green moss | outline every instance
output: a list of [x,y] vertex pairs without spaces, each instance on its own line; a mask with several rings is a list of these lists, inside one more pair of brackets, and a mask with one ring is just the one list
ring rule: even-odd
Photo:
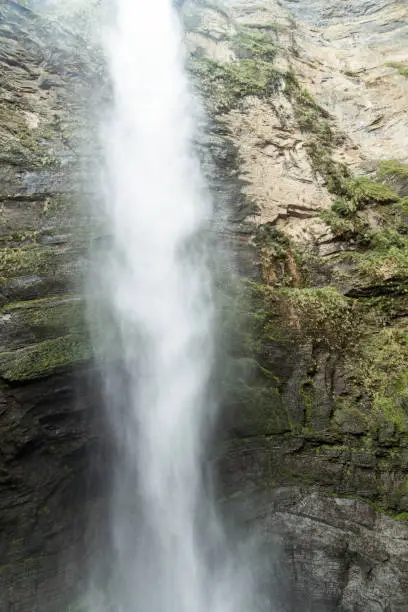
[[370,238],[370,248],[364,252],[354,254],[353,257],[357,264],[357,268],[360,273],[375,281],[385,281],[391,278],[400,278],[402,281],[407,280],[408,261],[408,237],[393,229],[388,228],[383,230],[371,233]]
[[385,160],[379,163],[379,169],[377,175],[380,180],[382,180],[388,177],[400,177],[408,180],[408,165],[402,163],[397,160]]
[[29,243],[36,244],[39,236],[39,230],[27,230],[25,231],[15,231],[11,233],[8,237],[9,242],[14,243],[19,243],[20,246],[23,243]]
[[0,315],[10,315],[14,323],[28,328],[40,338],[56,334],[61,335],[65,333],[81,333],[85,331],[85,305],[83,300],[69,296],[56,298],[32,300],[10,304],[0,309]]
[[263,61],[266,62],[273,62],[275,58],[277,51],[276,47],[269,34],[270,33],[247,28],[241,28],[241,29],[232,40],[232,47],[237,57],[242,60],[250,59]]
[[264,31],[274,32],[274,33],[278,32],[281,26],[278,23],[274,22],[251,23],[250,23],[243,23],[243,27],[246,29]]
[[282,77],[281,73],[275,69],[271,62],[261,60],[247,59],[221,64],[205,58],[193,58],[190,63],[191,72],[200,81],[200,89],[213,107],[215,112],[226,112],[238,106],[244,97],[251,95],[259,97],[269,96],[275,91]]
[[408,224],[408,196],[407,198],[403,198],[398,202],[390,206],[377,207],[376,212],[380,218],[381,229],[391,229],[403,234],[407,234]]
[[316,134],[321,141],[328,145],[333,141],[333,133],[331,128],[325,117],[327,117],[326,113],[314,100],[306,89],[301,88],[296,96],[295,115],[301,131]]
[[325,210],[320,214],[320,218],[329,226],[334,236],[339,239],[344,240],[350,240],[363,239],[367,229],[367,225],[362,217],[358,215],[342,216],[337,213],[333,210]]
[[307,144],[307,150],[313,171],[326,179],[327,188],[330,193],[340,195],[344,195],[344,183],[350,176],[348,168],[343,164],[334,161],[331,156],[331,145],[320,141],[317,133],[317,138]]
[[355,381],[357,394],[361,396],[363,391],[372,401],[372,414],[375,420],[370,423],[372,427],[382,427],[381,423],[385,421],[393,423],[401,431],[408,432],[408,375],[405,367],[408,362],[408,328],[402,323],[397,327],[378,328],[378,324],[362,337],[359,344],[357,360],[349,358],[346,363],[346,368]]
[[370,205],[375,206],[384,229],[388,228],[394,232],[391,245],[401,247],[401,240],[397,238],[397,230],[401,229],[404,223],[403,212],[403,205],[399,197],[394,191],[384,184],[363,177],[354,179],[346,178],[341,178],[338,182],[336,191],[343,194],[334,201],[330,210],[323,211],[320,216],[330,227],[334,235],[341,240],[355,240],[362,246],[368,246],[374,249],[384,251],[385,244],[380,245],[380,235],[386,236],[384,230],[373,232],[370,228],[367,218],[362,211]]
[[326,344],[332,348],[341,349],[347,344],[350,334],[355,333],[355,326],[352,308],[352,301],[339,292],[337,288],[329,286],[321,288],[299,288],[283,289],[279,292],[289,307],[289,321],[293,329],[298,328],[300,332],[316,344]]
[[317,103],[306,88],[302,87],[293,73],[289,72],[285,77],[286,83],[285,93],[290,100],[294,109],[296,119],[301,131],[316,135],[321,144],[327,147],[331,145],[334,140],[334,134],[328,122],[329,116],[326,110]]
[[345,198],[339,198],[333,201],[332,208],[333,212],[342,217],[349,217],[355,214],[357,210],[356,205],[353,201],[348,200]]
[[406,78],[408,78],[408,66],[402,63],[398,62],[391,62],[387,63],[387,66],[394,68],[400,75]]
[[11,248],[7,247],[0,250],[0,279],[4,279],[36,274],[41,275],[49,273],[55,269],[56,261],[55,251],[40,247],[36,245],[29,245],[15,248]]
[[266,246],[270,248],[273,257],[279,259],[286,259],[288,251],[290,247],[290,240],[286,235],[279,231],[271,224],[262,224],[257,230],[257,232],[254,238],[254,244],[259,248]]
[[343,350],[350,342],[351,337],[356,338],[358,333],[356,317],[353,300],[347,298],[334,287],[316,288],[312,287],[304,288],[289,287],[281,288],[266,287],[254,282],[253,292],[257,297],[257,317],[255,330],[264,341],[290,341],[294,339],[296,343],[312,342],[316,346],[322,345],[337,350]]
[[266,284],[277,287],[292,286],[299,286],[302,282],[302,277],[303,257],[287,237],[283,233],[279,231],[271,224],[265,224],[259,227],[253,239],[253,244],[258,248],[260,270],[262,279]]
[[368,429],[368,420],[367,415],[363,413],[359,407],[349,401],[343,399],[338,402],[337,408],[334,413],[333,418],[334,423],[339,427],[342,432],[354,434],[364,434]]
[[381,428],[381,420],[383,419],[394,424],[400,432],[408,433],[408,410],[404,403],[405,395],[402,400],[400,396],[392,394],[391,397],[387,396],[388,397],[377,395],[375,396],[373,406],[374,412],[380,419],[379,427]]
[[396,210],[401,213],[408,214],[408,196],[402,198],[401,199],[397,206],[396,205]]
[[63,368],[87,361],[91,358],[92,354],[88,338],[84,335],[71,334],[66,336],[46,341],[12,352],[0,353],[0,377],[8,381],[13,382],[29,380],[49,375],[59,368]]
[[29,169],[41,169],[47,166],[59,165],[60,162],[49,154],[50,148],[49,143],[55,141],[57,133],[48,126],[41,125],[41,128],[30,129],[28,128],[25,114],[19,106],[4,105],[0,107],[0,122],[7,127],[7,131],[0,134],[0,159],[14,165],[20,165],[24,168]]
[[344,194],[355,206],[357,210],[371,204],[388,204],[396,202],[401,198],[389,187],[382,183],[374,181],[365,177],[357,178],[346,180],[343,185]]

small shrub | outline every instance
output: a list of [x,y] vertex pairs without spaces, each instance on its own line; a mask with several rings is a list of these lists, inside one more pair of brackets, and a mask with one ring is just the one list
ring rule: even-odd
[[387,160],[380,162],[378,171],[377,175],[380,180],[384,179],[391,176],[400,177],[408,179],[408,165],[403,164],[397,160]]
[[354,254],[354,256],[358,263],[358,269],[363,275],[367,276],[375,281],[384,281],[394,278],[399,278],[403,281],[407,278],[408,264],[408,237],[393,229],[387,228],[387,229],[372,233],[370,237],[370,249],[363,253]]
[[407,246],[407,239],[396,230],[388,228],[384,230],[378,231],[373,233],[370,238],[371,246],[374,249],[379,250],[384,252],[388,250],[393,247],[400,249],[405,249]]
[[408,212],[408,196],[401,199],[397,206],[400,210],[400,212],[407,214]]
[[320,217],[330,228],[335,237],[342,240],[350,240],[364,237],[367,225],[359,215],[342,217],[332,210],[327,210],[321,212]]
[[365,177],[361,177],[357,178],[351,179],[345,181],[343,186],[345,194],[355,205],[358,210],[370,204],[387,204],[397,202],[400,198],[390,187],[379,182],[374,181]]
[[332,207],[332,211],[339,215],[344,217],[348,217],[355,214],[357,210],[354,202],[346,199],[347,198],[338,198],[333,202]]

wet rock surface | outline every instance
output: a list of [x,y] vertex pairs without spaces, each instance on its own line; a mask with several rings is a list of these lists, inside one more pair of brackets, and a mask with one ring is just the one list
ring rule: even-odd
[[[215,452],[221,492],[252,533],[260,534],[265,562],[265,589],[274,592],[274,609],[284,612],[404,612],[408,610],[407,483],[408,459],[408,418],[406,398],[407,266],[403,256],[406,232],[407,159],[406,62],[406,4],[392,1],[320,2],[234,2],[222,7],[205,2],[183,3],[193,79],[204,94],[210,119],[202,141],[204,166],[217,202],[217,229],[233,250],[230,267],[252,281],[248,289],[229,296],[228,309],[248,312],[224,334],[234,347],[223,361],[231,363],[233,389],[226,375],[219,385],[225,394],[222,432]],[[95,378],[89,366],[91,356],[81,295],[90,234],[104,235],[84,203],[95,197],[89,190],[95,136],[88,112],[100,66],[92,48],[69,28],[10,3],[0,5],[0,431],[1,529],[0,608],[16,612],[63,610],[84,584],[87,561],[98,547],[107,509],[104,484],[110,451]],[[354,181],[362,176],[373,183]]]
[[269,563],[273,609],[293,611],[297,610],[330,612],[366,610],[403,612],[407,609],[406,592],[407,587],[406,560],[408,549],[408,530],[406,525],[397,523],[387,516],[377,514],[374,509],[358,500],[329,498],[301,488],[277,488],[264,496],[255,496],[242,503],[240,510],[246,521],[249,532],[258,534],[266,559],[268,549],[275,552],[269,558]]
[[[86,268],[90,217],[83,203],[91,198],[84,188],[84,176],[92,167],[85,144],[92,136],[92,126],[84,120],[84,100],[88,100],[94,71],[93,59],[86,55],[84,41],[56,21],[37,16],[14,3],[0,3],[0,420],[1,443],[0,458],[0,551],[0,608],[6,612],[36,610],[55,612],[67,605],[81,584],[87,556],[95,546],[102,514],[100,482],[102,478],[90,457],[101,454],[102,415],[90,372],[78,367],[91,359],[84,323],[84,304],[78,294]],[[95,517],[91,527],[87,521],[89,513]]]

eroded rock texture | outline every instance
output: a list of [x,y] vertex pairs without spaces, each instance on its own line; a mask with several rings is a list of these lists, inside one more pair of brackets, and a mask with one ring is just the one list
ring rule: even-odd
[[[215,197],[220,233],[233,250],[231,264],[244,280],[226,290],[218,384],[225,404],[215,456],[221,494],[239,513],[251,533],[259,533],[265,555],[265,588],[273,593],[275,611],[408,612],[408,535],[404,520],[408,511],[407,274],[408,165],[407,129],[408,60],[405,41],[408,19],[406,3],[390,1],[230,1],[225,7],[202,0],[182,3],[192,79],[204,98],[208,114],[203,159]],[[89,237],[102,235],[89,207],[94,135],[90,109],[101,104],[100,65],[95,48],[66,25],[10,3],[0,5],[0,395],[1,558],[0,573],[0,608],[16,612],[63,610],[84,585],[87,561],[97,546],[107,507],[103,487],[108,443],[90,357],[81,287],[86,274]]]
[[[89,216],[84,214],[84,193],[82,177],[87,150],[84,145],[90,135],[90,126],[84,124],[84,100],[88,100],[96,62],[82,40],[60,24],[37,16],[14,4],[0,6],[0,433],[1,437],[0,454],[0,608],[6,612],[36,610],[57,612],[80,585],[84,562],[96,539],[87,526],[86,514],[95,513],[95,526],[100,514],[98,507],[97,474],[91,470],[90,458],[98,449],[100,413],[94,385],[81,366],[90,360],[90,351],[84,327],[83,304],[77,292],[86,271],[85,258],[89,233]],[[90,496],[95,502],[88,506]]]
[[[233,385],[224,380],[231,436],[220,446],[219,463],[224,494],[233,496],[301,482],[314,490],[323,505],[322,494],[358,497],[402,520],[407,510],[407,337],[407,154],[406,129],[408,117],[404,102],[408,90],[406,49],[407,7],[401,2],[276,3],[230,2],[227,12],[205,2],[205,11],[190,6],[186,19],[191,28],[186,40],[193,54],[192,72],[200,77],[211,113],[236,152],[236,167],[247,204],[244,215],[236,220],[235,231],[253,252],[253,270],[249,273],[247,329],[252,329],[252,350],[246,334],[233,329],[234,353],[230,352]],[[298,508],[291,520],[264,519],[274,533],[288,533],[298,524],[295,549],[303,561],[288,572],[298,584],[309,584],[309,609],[384,610],[408,610],[407,585],[404,577],[407,549],[406,535],[392,541],[398,570],[389,565],[388,553],[380,553],[375,571],[369,568],[363,581],[364,559],[356,552],[356,567],[347,559],[345,539],[340,547],[326,523],[325,510],[314,516],[307,503],[304,518]],[[332,526],[341,521],[346,502],[329,502]],[[357,541],[366,542],[360,529],[349,526]],[[397,533],[405,533],[403,524],[387,519]],[[302,606],[303,599],[293,604],[295,610]],[[369,533],[375,542],[376,527]]]

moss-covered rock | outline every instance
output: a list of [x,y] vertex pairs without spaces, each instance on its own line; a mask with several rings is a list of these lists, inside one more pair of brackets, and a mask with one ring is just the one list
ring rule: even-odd
[[408,165],[404,164],[397,160],[383,160],[379,165],[379,169],[377,175],[380,180],[385,182],[398,192],[399,195],[403,197],[408,196]]
[[246,96],[251,96],[265,97],[269,96],[278,89],[283,77],[281,73],[271,63],[262,60],[244,59],[221,64],[206,58],[193,58],[190,62],[190,70],[200,84],[200,88],[207,100],[209,100],[212,108],[215,113],[227,112],[237,107]]
[[344,194],[355,206],[357,210],[371,204],[389,204],[397,202],[401,198],[389,187],[382,183],[374,181],[365,177],[361,177],[347,180],[343,183]]
[[60,369],[74,366],[89,361],[92,355],[89,341],[87,337],[71,334],[70,335],[50,340],[46,340],[38,344],[13,351],[0,353],[0,378],[12,383],[26,381],[50,375]]
[[273,63],[277,53],[277,48],[271,37],[271,33],[267,29],[259,30],[246,27],[242,27],[235,36],[231,40],[233,49],[237,58],[241,60],[250,59]]

